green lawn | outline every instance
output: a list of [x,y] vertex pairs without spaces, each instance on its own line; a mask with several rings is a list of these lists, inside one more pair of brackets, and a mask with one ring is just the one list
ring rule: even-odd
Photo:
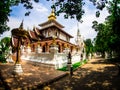
[[[86,63],[87,63],[88,60],[83,60],[80,62],[78,62],[72,65],[73,70],[74,70]],[[65,67],[57,69],[63,71],[68,71],[67,66]]]

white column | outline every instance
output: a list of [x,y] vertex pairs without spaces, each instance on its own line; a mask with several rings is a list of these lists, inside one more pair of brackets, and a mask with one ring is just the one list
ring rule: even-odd
[[27,48],[27,53],[31,53],[31,47],[29,45]]

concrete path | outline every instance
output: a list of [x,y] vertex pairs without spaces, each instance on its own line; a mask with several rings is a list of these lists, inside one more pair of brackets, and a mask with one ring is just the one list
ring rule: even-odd
[[[19,76],[14,76],[12,73],[13,68],[13,64],[0,64],[0,85],[6,85],[4,86],[0,86],[0,90],[39,90],[120,90],[120,76],[118,76],[118,69],[116,65],[106,62],[104,59],[100,58],[96,59],[93,59],[91,60],[86,64],[74,71],[73,76],[71,77],[68,75],[64,77],[63,76],[67,74],[68,73],[64,72],[58,71],[50,67],[45,67],[38,63],[38,64],[31,62],[26,62],[22,63],[23,69],[23,70],[25,73]],[[58,79],[61,77],[63,77],[64,78]],[[4,83],[1,83],[2,82]]]
[[83,67],[77,69],[74,73],[74,74],[71,78],[68,76],[63,78],[58,81],[53,83],[50,85],[46,86],[40,90],[44,89],[42,90],[120,90],[120,76],[118,76],[118,69],[116,65],[106,62],[104,59],[100,58],[96,59],[93,59],[91,60],[86,64],[82,66]]
[[0,64],[0,81],[3,83],[0,83],[1,87],[0,85],[0,90],[36,90],[39,86],[39,88],[46,84],[48,84],[55,81],[60,78],[68,74],[65,72],[60,71],[53,69],[55,68],[48,67],[40,63],[37,63],[28,61],[24,62],[26,61],[22,62],[22,65],[24,73],[20,75],[15,75],[11,72],[13,72],[14,64],[12,63],[11,65],[10,63],[4,64]]

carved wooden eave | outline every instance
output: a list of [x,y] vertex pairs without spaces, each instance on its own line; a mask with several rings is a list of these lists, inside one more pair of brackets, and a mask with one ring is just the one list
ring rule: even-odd
[[36,37],[35,32],[29,30],[28,32],[30,37],[30,39],[32,39],[34,41],[38,41],[39,40],[37,36]]
[[45,37],[40,31],[40,29],[39,29],[35,27],[34,26],[33,30],[40,39],[44,39]]
[[39,29],[35,27],[34,26],[33,30],[39,37],[40,34]]

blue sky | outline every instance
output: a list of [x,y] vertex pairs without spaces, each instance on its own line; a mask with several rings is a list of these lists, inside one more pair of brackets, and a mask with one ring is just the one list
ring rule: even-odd
[[[45,0],[40,0],[40,2],[38,3],[33,3],[34,8],[31,10],[31,14],[28,16],[24,16],[24,15],[26,11],[22,6],[22,5],[12,7],[11,17],[10,15],[8,25],[11,29],[16,28],[18,28],[22,20],[24,19],[24,28],[27,29],[31,29],[32,31],[33,26],[35,26],[39,28],[41,28],[37,25],[41,23],[42,23],[48,20],[48,16],[50,15],[51,10],[50,6],[51,7],[52,2],[49,1],[49,2]],[[93,3],[89,2],[89,0],[85,0],[86,2],[85,6],[84,7],[85,12],[86,12],[83,16],[82,21],[83,19],[83,23],[79,23],[79,27],[81,35],[85,38],[84,39],[90,38],[92,39],[96,36],[96,32],[91,28],[92,24],[92,21],[96,20],[100,22],[103,22],[105,18],[108,14],[106,10],[104,10],[101,12],[101,16],[98,18],[95,17],[95,12],[96,10],[94,6],[91,6],[91,4]],[[77,21],[74,19],[64,19],[63,14],[60,14],[60,16],[57,16],[57,21],[64,26],[65,26],[64,30],[73,36],[74,36],[74,38],[70,41],[74,43],[75,38],[76,38],[77,30]],[[3,35],[3,37],[8,36],[10,36],[10,30],[9,32],[5,32]]]

